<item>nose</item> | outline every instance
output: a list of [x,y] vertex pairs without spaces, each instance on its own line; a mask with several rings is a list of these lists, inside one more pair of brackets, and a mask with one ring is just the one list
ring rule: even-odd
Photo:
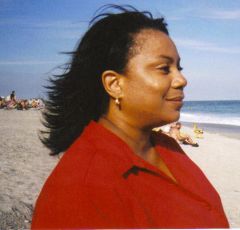
[[184,89],[182,88],[186,87],[187,83],[187,80],[186,79],[180,71],[177,75],[175,75],[172,81],[172,87],[178,89],[176,88],[180,88]]

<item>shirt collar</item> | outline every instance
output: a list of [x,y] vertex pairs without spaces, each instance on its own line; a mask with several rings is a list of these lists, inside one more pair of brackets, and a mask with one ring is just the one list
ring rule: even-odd
[[106,128],[100,124],[94,121],[91,121],[85,128],[81,136],[85,138],[98,150],[108,158],[116,162],[117,162],[117,166],[120,170],[122,174],[126,173],[129,170],[134,167],[145,168],[147,167],[145,161],[140,157],[136,155],[133,151],[122,139]]

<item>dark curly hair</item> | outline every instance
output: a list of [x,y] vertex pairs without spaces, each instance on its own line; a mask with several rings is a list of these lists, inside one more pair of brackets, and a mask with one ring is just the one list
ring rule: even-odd
[[[102,84],[101,75],[105,70],[113,70],[119,73],[124,73],[127,64],[129,59],[135,53],[129,48],[134,47],[134,37],[143,29],[152,29],[161,31],[168,35],[168,31],[163,17],[154,19],[150,12],[141,12],[130,6],[124,6],[108,5],[101,8],[101,12],[90,21],[89,28],[82,38],[76,50],[70,53],[72,56],[71,63],[68,64],[63,74],[50,78],[50,86],[47,86],[48,92],[48,99],[46,102],[46,109],[43,113],[43,123],[48,130],[42,131],[41,140],[51,151],[52,156],[66,150],[82,132],[85,126],[92,120],[97,121],[103,113],[107,111],[109,102],[109,97]],[[116,13],[111,13],[107,11],[110,9],[118,12]]]

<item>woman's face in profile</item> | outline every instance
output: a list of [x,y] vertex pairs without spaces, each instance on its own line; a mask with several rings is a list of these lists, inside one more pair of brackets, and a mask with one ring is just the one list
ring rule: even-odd
[[125,114],[139,124],[154,126],[163,125],[178,120],[183,102],[183,89],[187,84],[186,80],[181,73],[180,60],[176,47],[170,38],[165,34],[159,31],[150,29],[140,31],[135,37],[134,54],[129,60],[127,65],[123,88],[123,97],[122,104]]

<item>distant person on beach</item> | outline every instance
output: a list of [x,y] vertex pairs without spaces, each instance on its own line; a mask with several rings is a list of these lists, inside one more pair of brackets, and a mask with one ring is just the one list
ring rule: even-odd
[[[175,140],[161,132],[152,132],[153,128],[169,124],[178,120],[184,97],[183,90],[187,83],[181,71],[180,58],[176,47],[169,35],[164,18],[153,18],[150,12],[141,12],[129,7],[111,6],[101,8],[101,13],[92,19],[88,30],[82,38],[76,50],[72,54],[72,60],[68,68],[63,74],[51,80],[49,95],[44,115],[47,132],[43,132],[42,142],[56,155],[61,152],[65,152],[43,187],[36,203],[33,215],[32,229],[123,228],[225,228],[229,227],[221,202],[219,195],[202,172],[188,157]],[[119,11],[112,14],[108,11]]]
[[16,98],[15,91],[11,91],[13,92],[10,94],[10,100],[12,101],[16,101]]
[[193,131],[196,139],[197,138],[203,138],[203,132],[204,134],[203,129],[198,128],[197,124],[195,122],[193,126]]
[[198,147],[199,146],[198,143],[194,142],[190,136],[191,135],[186,134],[181,132],[181,123],[179,122],[177,122],[175,123],[170,126],[169,135],[181,143],[190,145],[194,147]]
[[0,97],[0,108],[4,108],[5,104],[5,101],[3,97]]
[[29,104],[28,100],[24,99],[22,101],[21,99],[18,103],[17,108],[19,110],[28,110],[29,108]]
[[4,97],[0,97],[0,107],[1,109],[6,108],[7,104],[7,103]]
[[10,109],[9,110],[17,108],[17,103],[15,93],[15,91],[12,91],[11,94],[6,97],[6,109]]

